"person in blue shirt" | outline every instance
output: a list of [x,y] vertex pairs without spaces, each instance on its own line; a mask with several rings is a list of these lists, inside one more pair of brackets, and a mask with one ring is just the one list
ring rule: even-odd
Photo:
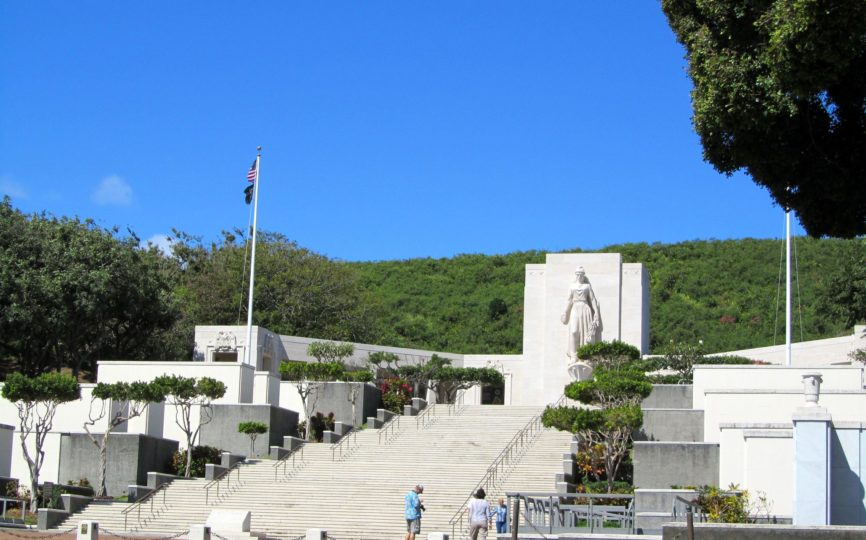
[[507,532],[507,507],[504,498],[500,497],[498,501],[498,505],[493,511],[497,529],[497,533],[503,533]]
[[420,495],[424,490],[424,486],[419,484],[414,487],[414,489],[409,491],[405,498],[405,517],[407,524],[407,533],[404,540],[416,540],[416,535],[420,533],[420,529],[421,513],[424,509]]

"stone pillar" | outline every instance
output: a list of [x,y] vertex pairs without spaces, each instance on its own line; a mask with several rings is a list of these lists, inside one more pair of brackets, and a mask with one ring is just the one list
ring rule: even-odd
[[98,540],[99,534],[98,532],[99,526],[98,522],[92,521],[81,521],[78,526],[77,535],[77,540]]
[[211,540],[211,534],[210,527],[206,525],[191,525],[188,536],[188,540]]
[[819,374],[803,374],[806,406],[797,409],[793,415],[794,435],[794,482],[793,525],[829,525],[831,512],[831,416],[825,408],[818,406],[818,401],[821,378]]
[[306,533],[306,540],[327,540],[327,531],[322,529],[308,529]]
[[427,540],[449,540],[449,534],[445,533],[438,532],[434,532],[428,534]]

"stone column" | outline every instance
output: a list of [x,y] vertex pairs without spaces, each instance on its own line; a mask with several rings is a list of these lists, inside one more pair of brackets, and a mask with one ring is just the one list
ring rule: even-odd
[[818,406],[821,377],[819,373],[803,374],[806,405],[797,409],[793,415],[794,435],[794,484],[793,525],[830,525],[831,493],[831,416],[825,408]]
[[98,522],[92,521],[82,521],[78,523],[77,540],[98,540],[99,536],[99,526]]

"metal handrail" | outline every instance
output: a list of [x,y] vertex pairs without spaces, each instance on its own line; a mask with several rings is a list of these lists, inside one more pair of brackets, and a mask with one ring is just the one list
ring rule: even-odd
[[209,493],[211,487],[216,486],[216,496],[218,501],[220,497],[220,485],[223,479],[227,480],[227,485],[230,489],[231,481],[231,473],[236,470],[237,482],[240,485],[240,465],[245,464],[244,460],[236,462],[229,468],[218,475],[210,482],[202,487],[206,492],[206,505],[209,504]]
[[279,468],[283,466],[283,477],[288,478],[288,464],[289,458],[291,458],[292,464],[292,472],[296,472],[298,469],[295,465],[298,454],[300,454],[301,463],[303,464],[303,452],[307,442],[303,442],[300,446],[292,450],[282,457],[277,460],[272,467],[274,471],[276,481],[278,477]]
[[421,413],[415,417],[416,421],[416,430],[419,430],[428,426],[436,422],[439,417],[432,414],[432,412],[436,405],[427,405]]
[[29,506],[29,499],[16,497],[0,497],[0,501],[2,501],[3,507],[2,514],[0,517],[6,518],[7,506],[9,502],[14,502],[19,504],[21,510],[21,514],[22,520],[27,514],[27,510]]
[[141,523],[141,508],[144,503],[149,501],[151,515],[154,515],[153,502],[157,493],[163,492],[163,506],[165,506],[165,493],[168,487],[173,482],[166,482],[161,484],[152,491],[122,511],[121,512],[124,517],[124,531],[128,530],[127,524],[128,516],[134,509],[138,509],[137,520],[140,525]]
[[[600,494],[580,493],[568,494],[544,492],[540,493],[510,493],[506,493],[511,508],[514,503],[519,507],[521,499],[525,504],[526,511],[521,513],[524,519],[524,525],[528,525],[534,532],[543,534],[539,528],[546,528],[548,533],[555,533],[557,529],[561,530],[588,529],[588,533],[595,533],[597,529],[610,531],[605,526],[605,522],[616,521],[629,533],[634,534],[635,519],[634,494]],[[593,503],[594,500],[627,500],[628,504],[624,506],[615,506]],[[519,531],[521,523],[511,523],[512,531]],[[584,500],[587,504],[575,504]]]
[[[332,457],[332,461],[336,461],[336,450],[340,451],[340,456],[341,461],[344,457],[348,457],[351,453],[353,449],[351,443],[355,438],[359,430],[352,429],[349,433],[343,436],[338,442],[331,445]],[[343,453],[344,444],[347,448],[345,455]],[[355,448],[357,448],[356,444]]]
[[458,415],[462,411],[465,406],[465,391],[461,389],[456,392],[454,401],[448,405],[448,415]]
[[519,460],[525,453],[528,447],[541,431],[541,415],[536,415],[518,432],[511,439],[488,468],[484,476],[472,490],[469,495],[449,522],[452,528],[452,537],[456,538],[456,532],[459,522],[462,531],[463,518],[468,510],[467,503],[478,490],[483,487],[488,492],[499,483],[500,477],[504,478],[507,465]]
[[382,438],[383,434],[388,434],[385,439],[386,442],[389,442],[395,435],[397,428],[399,428],[401,416],[399,415],[395,415],[379,429],[378,437],[380,446],[382,443]]

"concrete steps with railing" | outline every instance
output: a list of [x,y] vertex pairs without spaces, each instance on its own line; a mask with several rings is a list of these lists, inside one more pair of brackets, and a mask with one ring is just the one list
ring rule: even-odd
[[[422,536],[431,531],[451,532],[449,521],[461,508],[470,492],[486,474],[487,469],[513,437],[542,411],[541,407],[467,406],[457,415],[448,415],[448,406],[438,405],[429,413],[435,420],[421,430],[416,428],[417,418],[402,416],[381,445],[379,430],[362,430],[343,444],[353,450],[341,460],[333,461],[331,445],[309,444],[304,447],[302,458],[296,456],[297,470],[287,477],[282,470],[275,473],[274,460],[248,461],[222,483],[220,500],[214,504],[215,493],[211,488],[211,504],[205,504],[204,480],[177,480],[165,492],[165,505],[157,494],[152,517],[146,504],[141,508],[142,522],[138,522],[136,509],[129,515],[127,529],[159,533],[177,533],[192,524],[203,523],[213,509],[252,511],[251,530],[275,537],[296,537],[309,528],[324,527],[334,538],[400,539],[405,533],[403,514],[404,496],[416,484],[423,484],[426,511],[422,520]],[[562,470],[562,454],[569,451],[570,435],[543,429],[497,491],[552,491],[556,473]],[[66,522],[73,523],[83,519],[95,519],[114,531],[123,531],[123,504],[92,505]]]

